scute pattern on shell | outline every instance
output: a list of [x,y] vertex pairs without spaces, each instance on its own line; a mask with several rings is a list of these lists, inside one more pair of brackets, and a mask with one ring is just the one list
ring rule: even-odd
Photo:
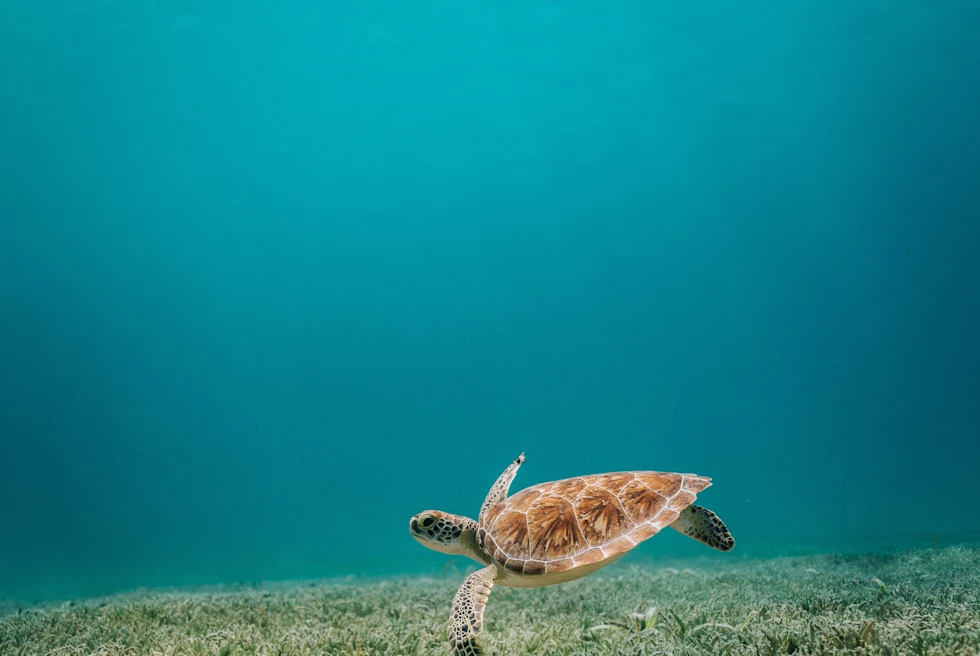
[[598,562],[629,550],[674,522],[682,511],[695,500],[697,493],[710,486],[710,478],[687,474],[642,471],[613,473],[578,477],[536,485],[521,491],[486,511],[477,538],[495,558],[509,569],[526,575],[559,572]]

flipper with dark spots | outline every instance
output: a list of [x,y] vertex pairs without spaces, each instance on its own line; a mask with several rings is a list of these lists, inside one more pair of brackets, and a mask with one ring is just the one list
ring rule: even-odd
[[493,564],[467,576],[456,594],[452,606],[452,613],[448,628],[450,646],[453,656],[483,656],[484,652],[477,641],[482,630],[486,603],[498,571]]
[[713,512],[703,507],[690,504],[670,526],[678,531],[715,549],[726,552],[731,550],[735,544],[734,539],[722,520]]

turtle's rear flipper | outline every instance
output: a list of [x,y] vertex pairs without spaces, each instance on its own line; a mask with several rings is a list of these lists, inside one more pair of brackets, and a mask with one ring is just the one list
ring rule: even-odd
[[703,507],[692,505],[686,508],[670,526],[678,531],[715,549],[726,552],[731,550],[735,545],[734,539],[722,520],[713,512]]

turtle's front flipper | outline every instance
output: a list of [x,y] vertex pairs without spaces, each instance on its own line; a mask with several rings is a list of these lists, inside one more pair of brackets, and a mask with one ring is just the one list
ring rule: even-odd
[[467,576],[454,598],[448,630],[450,645],[453,656],[481,656],[485,653],[478,644],[477,639],[482,631],[485,607],[497,573],[495,565],[490,565]]
[[735,546],[735,541],[722,520],[712,511],[700,506],[690,505],[682,511],[680,515],[670,526],[678,531],[715,549],[728,552]]
[[482,506],[478,519],[480,521],[487,509],[506,499],[510,486],[516,475],[519,468],[524,463],[526,459],[523,452],[500,476],[492,487]]

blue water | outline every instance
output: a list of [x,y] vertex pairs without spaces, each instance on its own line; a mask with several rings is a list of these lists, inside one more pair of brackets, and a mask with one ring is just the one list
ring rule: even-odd
[[980,532],[980,120],[980,3],[964,1],[566,2],[221,2],[214,0],[4,0],[0,13],[0,592],[22,596],[91,594],[142,586],[438,571],[447,560],[410,540],[407,519],[427,507],[475,516],[491,482],[522,450],[529,457],[513,488],[574,475],[628,469],[692,471],[715,479],[700,501],[723,516],[739,543],[732,555],[722,556],[678,535],[661,535],[639,547],[637,558],[703,555],[721,559],[797,552],[957,541]]

